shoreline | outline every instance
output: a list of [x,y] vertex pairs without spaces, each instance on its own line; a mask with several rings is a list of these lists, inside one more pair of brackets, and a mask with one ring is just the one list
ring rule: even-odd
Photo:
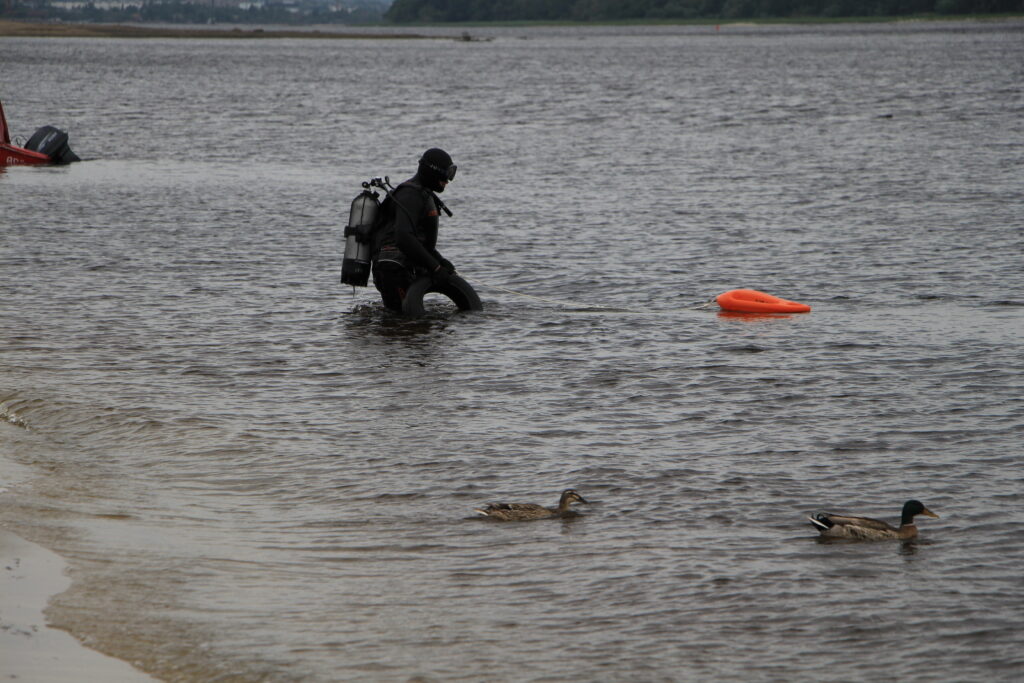
[[143,24],[128,24],[23,22],[14,20],[0,19],[0,37],[59,37],[94,38],[204,38],[227,39],[269,39],[298,38],[367,40],[372,39],[428,39],[437,37],[408,33],[333,32],[316,29],[311,30],[291,29],[265,29],[257,27],[250,29],[235,28],[220,29],[155,26]]
[[[41,22],[0,19],[0,37],[150,38],[277,39],[287,38],[368,40],[387,39],[420,40],[427,39],[470,40],[468,29],[535,26],[751,26],[761,26],[869,23],[878,24],[909,22],[975,21],[982,22],[1014,21],[1024,19],[1024,14],[993,14],[989,15],[912,15],[826,18],[818,17],[763,18],[754,20],[695,19],[691,20],[624,20],[616,22],[584,22],[534,21],[445,23],[431,24],[400,24],[391,32],[373,32],[364,29],[381,26],[361,27],[350,26],[348,31],[334,31],[317,28],[280,28],[266,29],[256,26],[252,28],[192,28],[185,25],[172,27],[142,23],[130,24]],[[410,29],[418,26],[424,28],[443,28],[463,31],[461,35],[435,35],[401,32],[401,28]]]
[[[51,599],[69,588],[72,582],[67,572],[68,564],[64,558],[47,548],[28,540],[0,523],[0,672],[3,680],[28,681],[35,683],[67,683],[71,681],[102,681],[112,683],[151,683],[158,680],[134,668],[127,662],[101,653],[84,645],[67,631],[50,627],[45,612]],[[27,484],[34,476],[32,469],[8,458],[0,447],[0,496],[9,489]],[[4,443],[5,429],[21,429],[8,421],[0,418],[0,446]]]
[[28,541],[0,526],[0,659],[3,663],[3,680],[22,680],[37,683],[65,683],[69,681],[102,681],[110,683],[144,683],[158,680],[136,669],[126,662],[103,654],[82,644],[69,633],[46,625],[45,609],[51,598],[67,589],[72,582],[66,574],[67,563],[62,557],[43,547]]

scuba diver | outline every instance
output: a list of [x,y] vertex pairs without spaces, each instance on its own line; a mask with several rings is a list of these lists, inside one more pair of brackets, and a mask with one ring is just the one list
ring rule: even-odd
[[404,300],[412,282],[422,275],[428,275],[436,286],[446,285],[455,274],[455,267],[436,250],[439,222],[439,212],[451,213],[435,193],[441,193],[454,178],[457,168],[448,153],[438,148],[430,148],[419,158],[417,174],[396,187],[381,206],[385,214],[382,226],[377,236],[372,265],[374,283],[381,295],[383,304],[391,310],[402,311]]

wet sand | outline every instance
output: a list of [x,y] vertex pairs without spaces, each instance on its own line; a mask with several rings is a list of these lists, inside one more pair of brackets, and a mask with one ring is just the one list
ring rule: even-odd
[[65,573],[66,563],[59,556],[8,531],[0,528],[0,663],[0,680],[29,681],[36,683],[102,682],[107,683],[136,683],[156,680],[120,660],[109,657],[84,646],[67,632],[47,627],[43,610],[51,597],[67,589],[71,582]]
[[109,37],[132,38],[238,38],[261,39],[287,38],[350,39],[415,39],[428,37],[406,33],[383,34],[379,33],[331,32],[319,30],[266,30],[259,28],[249,29],[235,28],[231,29],[181,28],[154,27],[145,25],[111,24],[95,24],[35,23],[5,20],[0,20],[0,37]]

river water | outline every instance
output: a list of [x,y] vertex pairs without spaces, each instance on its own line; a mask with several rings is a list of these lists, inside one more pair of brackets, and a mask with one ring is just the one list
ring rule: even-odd
[[[1024,521],[1022,451],[1024,432],[1024,21],[867,25],[480,29],[477,40],[0,40],[3,100],[13,133],[26,137],[44,123],[70,129],[72,147],[86,162],[62,168],[0,168],[0,458],[32,476],[0,492],[2,525],[65,556],[74,583],[52,602],[48,618],[86,643],[168,681],[1012,681],[1024,677]],[[339,285],[341,229],[361,181],[378,174],[402,181],[428,146],[449,149],[461,170],[444,196],[455,216],[443,221],[439,247],[482,294],[485,311],[463,315],[436,298],[422,321],[386,315],[373,291]],[[938,512],[912,543],[821,543],[804,517],[822,508],[896,519],[910,497]],[[576,519],[502,525],[474,516],[472,508],[493,499],[552,503],[570,485],[592,502]],[[732,287],[751,287],[812,305],[809,315],[733,317],[701,304]]]

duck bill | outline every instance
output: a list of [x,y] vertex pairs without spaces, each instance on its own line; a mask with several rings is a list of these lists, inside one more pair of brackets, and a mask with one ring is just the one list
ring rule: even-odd
[[927,508],[924,508],[922,512],[923,515],[934,518],[939,518],[939,515],[931,511]]
[[589,504],[589,501],[582,497],[577,494],[576,500],[581,503],[588,504]]

